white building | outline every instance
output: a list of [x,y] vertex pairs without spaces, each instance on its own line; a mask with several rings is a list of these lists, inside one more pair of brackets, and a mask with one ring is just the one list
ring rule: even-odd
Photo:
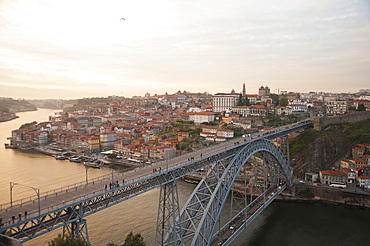
[[194,121],[194,123],[199,124],[200,124],[204,122],[211,122],[215,120],[215,116],[213,113],[207,112],[191,112],[183,114],[183,117],[187,117],[188,121]]
[[218,93],[212,96],[213,112],[222,112],[230,110],[232,107],[236,106],[240,96],[240,94],[236,93]]

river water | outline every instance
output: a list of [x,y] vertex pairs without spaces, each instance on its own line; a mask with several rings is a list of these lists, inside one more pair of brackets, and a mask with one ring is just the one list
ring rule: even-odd
[[[354,245],[358,246],[370,245],[370,212],[356,209],[347,209],[339,207],[327,207],[314,205],[274,202],[234,241],[233,245],[263,246],[268,245],[288,246],[299,245],[336,245]],[[36,194],[33,190],[22,185],[30,186],[37,188],[42,192],[79,182],[84,181],[86,173],[83,165],[66,161],[59,161],[49,156],[29,151],[5,149],[2,144],[8,142],[5,138],[11,136],[11,130],[19,128],[22,124],[34,121],[41,122],[48,120],[48,116],[54,114],[55,110],[39,109],[38,111],[18,113],[20,118],[7,122],[0,122],[0,204],[7,203],[10,199],[10,182],[16,182],[22,184],[14,186],[13,200]],[[155,189],[87,217],[87,224],[90,241],[93,246],[103,246],[110,242],[122,244],[128,232],[141,233],[148,245],[154,245],[159,193],[159,189]],[[22,245],[44,245],[63,231],[62,229],[57,229],[27,242]],[[181,205],[185,203],[195,186],[179,180],[178,187]],[[109,168],[101,169],[88,169],[88,179],[110,173]],[[225,212],[223,216],[227,216],[228,212]]]

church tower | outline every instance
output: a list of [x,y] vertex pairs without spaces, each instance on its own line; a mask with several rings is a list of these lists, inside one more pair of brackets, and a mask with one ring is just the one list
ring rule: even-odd
[[246,94],[246,90],[245,83],[243,83],[242,95],[245,95]]

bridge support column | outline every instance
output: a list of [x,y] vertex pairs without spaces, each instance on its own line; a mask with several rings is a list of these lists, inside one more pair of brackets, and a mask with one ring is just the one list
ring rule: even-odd
[[78,219],[80,220],[76,221],[70,223],[63,226],[63,237],[64,237],[68,234],[74,237],[81,237],[85,242],[89,243],[88,233],[87,228],[87,224],[85,219]]
[[[176,223],[176,219],[179,215],[179,203],[177,186],[177,182],[174,181],[161,186],[160,193],[158,212],[157,222],[156,239],[156,245],[180,245],[182,241],[181,238],[181,229],[179,225],[181,225],[181,220]],[[174,229],[176,233],[172,233]],[[168,236],[171,235],[171,238]]]

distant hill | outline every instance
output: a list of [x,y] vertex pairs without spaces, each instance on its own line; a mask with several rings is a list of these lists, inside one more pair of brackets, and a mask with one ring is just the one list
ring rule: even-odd
[[23,99],[20,99],[16,100],[12,98],[10,98],[0,97],[0,112],[6,112],[13,113],[27,111],[32,111],[37,110],[37,109],[34,105],[27,101]]

